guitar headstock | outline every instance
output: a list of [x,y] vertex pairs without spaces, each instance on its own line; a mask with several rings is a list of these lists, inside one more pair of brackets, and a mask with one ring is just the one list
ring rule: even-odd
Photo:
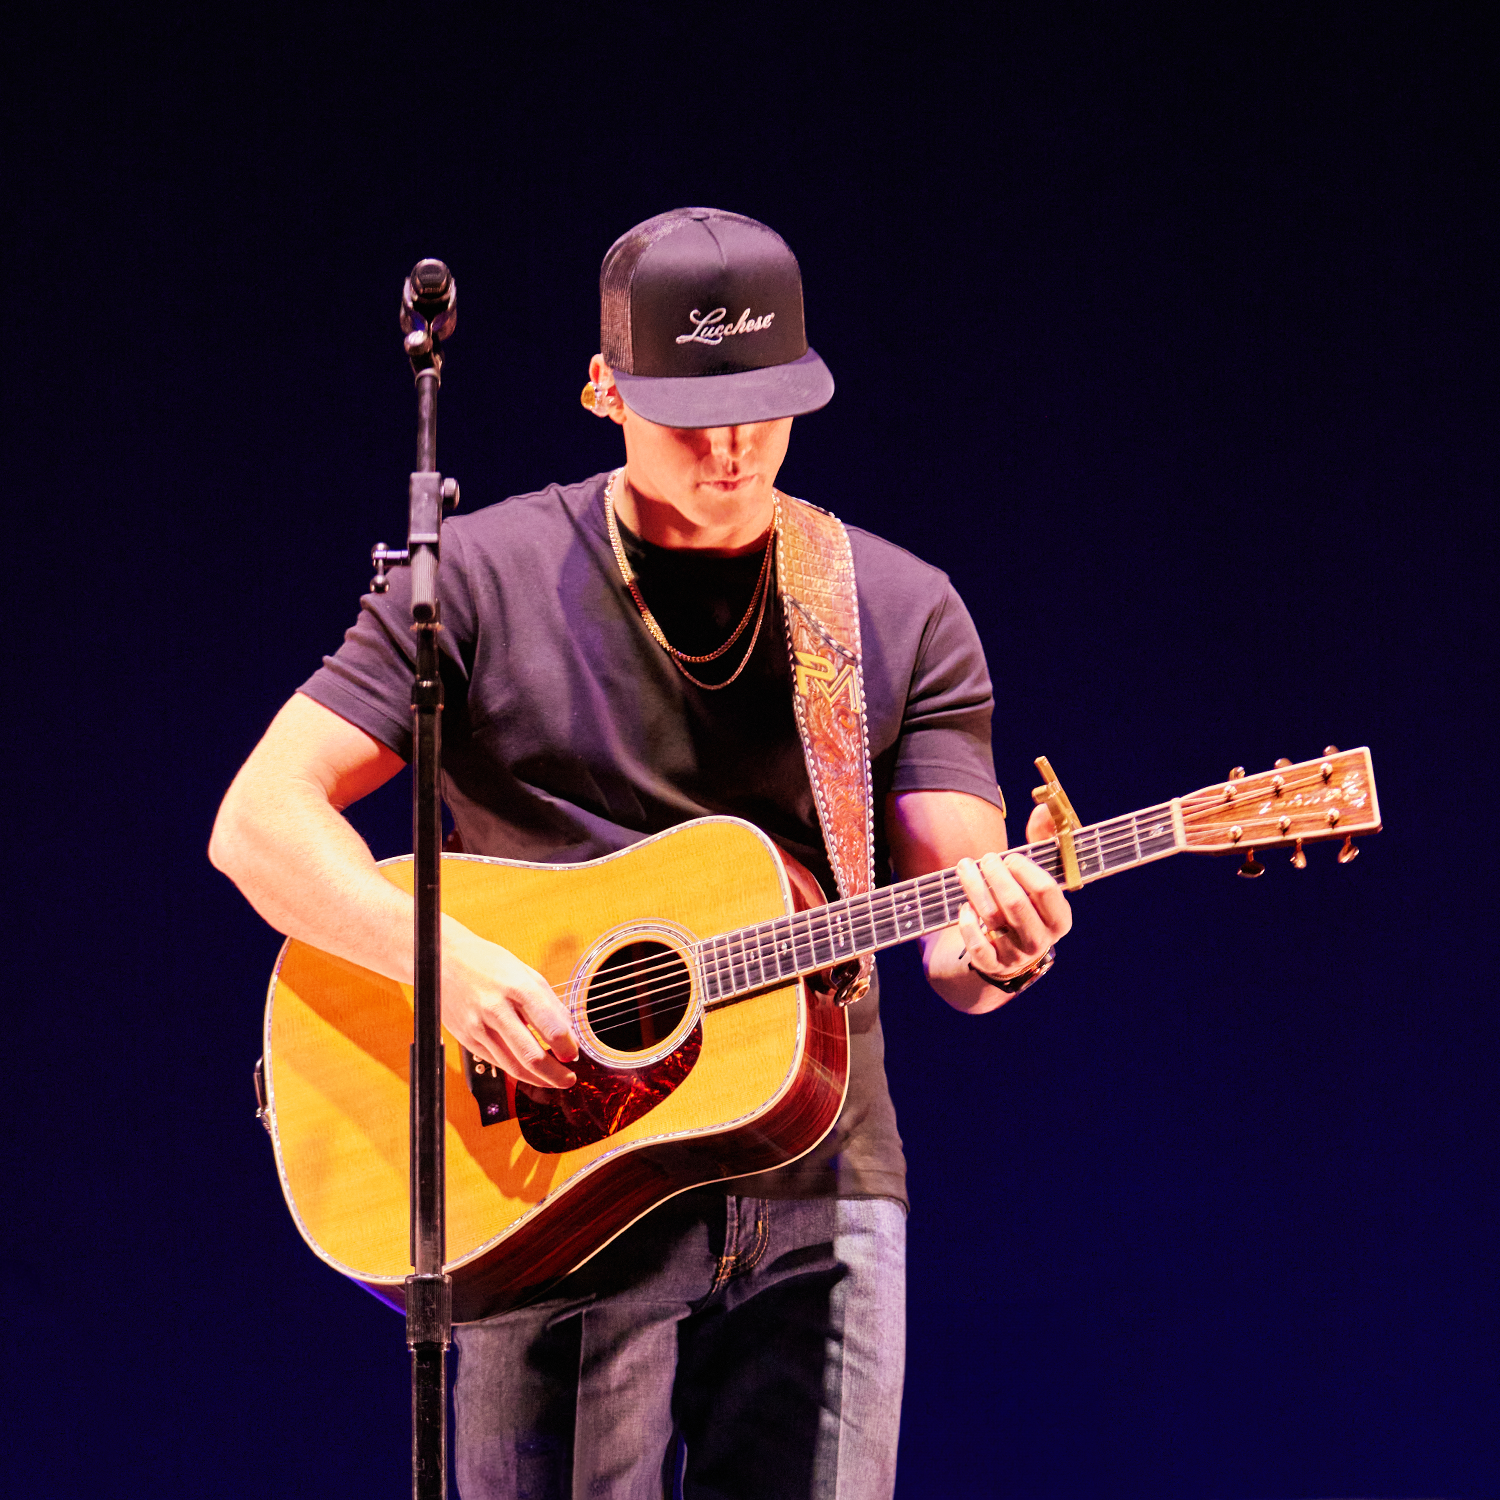
[[1224,781],[1180,799],[1185,847],[1192,852],[1246,854],[1246,874],[1259,874],[1252,850],[1337,838],[1347,840],[1341,859],[1353,857],[1352,836],[1378,832],[1381,826],[1369,749],[1338,751],[1331,746],[1323,757],[1295,764],[1283,760],[1269,771],[1248,776],[1239,767]]

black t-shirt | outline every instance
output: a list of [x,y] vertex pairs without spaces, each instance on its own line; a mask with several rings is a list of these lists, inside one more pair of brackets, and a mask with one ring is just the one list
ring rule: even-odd
[[[512,499],[445,523],[440,584],[444,687],[443,792],[466,851],[548,863],[598,858],[693,817],[728,814],[753,822],[794,855],[835,894],[794,719],[785,631],[774,586],[750,663],[732,685],[708,692],[689,683],[647,631],[607,540],[602,476]],[[973,623],[945,575],[896,546],[850,527],[860,607],[864,684],[877,814],[892,790],[959,790],[998,802],[989,742],[992,690]],[[886,1196],[905,1201],[905,1169],[885,1079],[877,989],[851,1009],[851,1087],[837,1126],[813,1153],[780,1171],[737,1181],[735,1190],[769,1196]],[[346,641],[300,690],[409,759],[412,651],[407,573],[397,570],[388,594],[366,596]],[[732,558],[660,548],[623,533],[639,587],[670,642],[685,653],[704,654],[722,643],[746,610],[761,564],[760,552]],[[740,661],[754,621],[724,658],[689,669],[706,681],[722,681]],[[889,859],[878,814],[875,867],[884,881]]]

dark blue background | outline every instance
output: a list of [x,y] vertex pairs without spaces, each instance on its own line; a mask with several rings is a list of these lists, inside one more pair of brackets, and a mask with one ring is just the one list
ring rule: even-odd
[[[407,1379],[400,1321],[318,1263],[294,1233],[249,1096],[264,984],[279,943],[203,857],[217,798],[273,712],[351,620],[373,540],[402,535],[413,401],[394,319],[399,280],[420,255],[447,257],[463,291],[442,406],[440,456],[471,507],[614,462],[615,438],[576,402],[596,340],[596,264],[616,233],[669,205],[709,202],[770,220],[798,250],[809,291],[809,332],[840,384],[830,408],[797,424],[784,484],[948,568],[977,617],[998,684],[997,767],[1018,807],[1045,752],[1090,820],[1325,746],[1372,744],[1387,830],[1348,868],[1321,845],[1301,875],[1276,854],[1253,885],[1222,862],[1180,859],[1087,890],[1054,976],[999,1016],[969,1021],[929,996],[908,953],[887,962],[886,1034],[913,1178],[911,1340],[901,1497],[1496,1495],[1497,1405],[1492,733],[1496,392],[1494,51],[1481,6],[1000,7],[936,13],[829,6],[575,5],[544,21],[494,7],[418,4],[33,11],[8,48],[5,112],[10,681],[4,1278],[6,1457],[18,1495],[364,1497],[406,1492]],[[357,814],[380,854],[405,848],[404,781]]]

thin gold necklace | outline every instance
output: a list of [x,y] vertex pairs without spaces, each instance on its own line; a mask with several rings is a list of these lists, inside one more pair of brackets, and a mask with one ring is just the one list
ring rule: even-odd
[[[672,646],[642,596],[624,549],[613,505],[614,490],[622,470],[615,470],[606,484],[604,504],[608,536],[622,576],[650,634],[688,680],[704,690],[715,691],[728,687],[741,675],[753,654],[763,620],[769,595],[768,584],[773,543],[779,527],[779,494],[773,490],[773,521],[769,532],[758,580],[745,614],[731,635],[719,648],[705,655],[693,655],[681,652]],[[688,671],[686,663],[701,664],[719,659],[734,645],[750,623],[753,614],[754,628],[743,658],[731,676],[721,683],[705,682]]]

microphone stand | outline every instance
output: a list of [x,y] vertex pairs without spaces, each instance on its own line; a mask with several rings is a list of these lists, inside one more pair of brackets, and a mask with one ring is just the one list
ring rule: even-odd
[[410,475],[408,548],[401,552],[379,544],[372,550],[374,592],[386,591],[388,566],[409,565],[412,585],[411,617],[416,639],[416,663],[411,704],[413,719],[413,832],[415,875],[414,1037],[409,1058],[411,1253],[413,1272],[405,1281],[406,1331],[412,1369],[412,1494],[415,1500],[445,1500],[447,1492],[447,1353],[451,1340],[451,1278],[445,1273],[444,1058],[441,1025],[441,951],[440,860],[442,831],[439,792],[443,696],[437,639],[441,628],[437,583],[442,515],[458,503],[457,481],[442,478],[436,468],[436,402],[442,367],[442,341],[456,326],[456,284],[442,261],[421,260],[403,287],[401,325],[418,392],[416,470]]

